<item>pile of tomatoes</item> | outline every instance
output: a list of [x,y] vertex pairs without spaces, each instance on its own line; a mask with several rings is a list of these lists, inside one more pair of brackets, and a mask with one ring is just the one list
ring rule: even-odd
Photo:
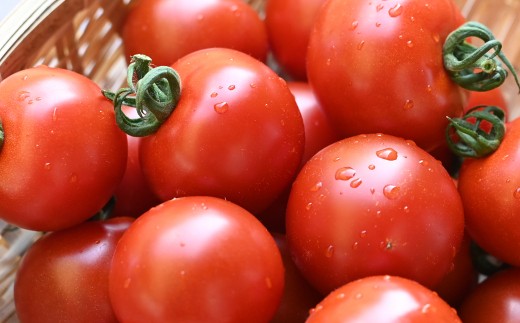
[[[113,92],[72,71],[42,66],[21,70],[0,82],[0,218],[21,228],[46,232],[24,255],[14,283],[15,308],[21,322],[235,322],[468,322],[520,320],[511,303],[520,297],[520,232],[520,177],[515,167],[520,158],[520,120],[507,120],[508,112],[500,87],[469,91],[466,79],[478,79],[478,88],[489,79],[481,68],[447,70],[444,43],[465,21],[453,0],[346,0],[267,0],[262,16],[243,0],[140,0],[133,3],[120,32],[129,66],[126,88]],[[449,147],[454,132],[446,131],[455,119],[476,127],[459,135],[480,147],[489,144],[494,148],[484,156],[459,157]],[[489,105],[504,109],[490,119],[505,119],[498,125],[461,117],[472,108],[482,109]],[[475,62],[503,73],[499,46],[492,37],[488,55]],[[465,62],[465,52],[453,56]]]

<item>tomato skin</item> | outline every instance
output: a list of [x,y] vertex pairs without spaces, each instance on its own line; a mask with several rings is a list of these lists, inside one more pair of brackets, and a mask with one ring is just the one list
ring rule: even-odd
[[411,322],[416,323],[425,322],[461,322],[455,311],[435,293],[414,281],[395,276],[372,276],[354,281],[342,286],[331,293],[314,308],[306,323],[367,322]]
[[429,3],[419,0],[391,1],[385,2],[358,0],[349,1],[334,0],[326,2],[315,21],[307,53],[307,68],[308,78],[320,102],[344,137],[365,133],[381,132],[413,140],[426,151],[432,149],[444,142],[444,131],[448,123],[446,116],[457,117],[462,113],[465,96],[444,70],[442,48],[445,37],[463,22],[462,15],[451,0],[442,0]]
[[325,1],[323,0],[267,0],[265,7],[265,23],[266,25],[272,52],[275,57],[277,62],[288,76],[293,79],[303,81],[307,80],[306,63],[306,54],[310,35],[314,22],[319,10]]
[[463,237],[464,219],[461,200],[453,181],[440,162],[410,141],[389,135],[369,134],[346,138],[327,147],[316,154],[303,168],[293,184],[289,199],[286,217],[287,240],[295,263],[312,285],[324,294],[350,281],[367,276],[384,274],[397,275],[415,280],[428,287],[436,285],[449,270]]
[[509,322],[517,322],[520,315],[520,311],[518,305],[520,301],[520,269],[516,268],[509,268],[496,273],[490,276],[477,286],[477,287],[464,301],[459,310],[459,314],[462,320],[466,323]]
[[484,250],[503,261],[515,266],[520,266],[520,255],[517,251],[520,247],[520,233],[517,229],[520,225],[520,175],[518,171],[518,164],[520,160],[520,148],[518,144],[520,137],[520,119],[516,119],[506,124],[506,132],[502,143],[494,153],[486,157],[477,159],[465,159],[460,170],[458,184],[459,190],[464,206],[467,230],[472,239]]
[[275,312],[282,296],[284,283],[284,272],[282,260],[274,239],[255,217],[244,209],[230,202],[218,198],[192,196],[170,200],[150,210],[136,219],[120,240],[114,255],[109,282],[110,297],[117,318],[122,322],[268,322]]
[[132,222],[132,218],[125,217],[101,221],[86,222],[64,230],[47,233],[33,244],[24,256],[17,273],[14,288],[14,298],[18,319],[22,322],[61,322],[65,319],[71,322],[117,322],[108,297],[108,275],[113,253],[119,239]]
[[0,153],[0,216],[6,221],[29,230],[46,231],[59,230],[79,223],[94,215],[107,203],[123,175],[127,156],[126,135],[116,126],[113,105],[102,96],[100,88],[93,82],[80,74],[62,69],[40,66],[15,73],[0,83],[0,115],[5,133],[5,141]]
[[123,25],[122,34],[126,58],[136,54],[144,54],[151,57],[155,65],[171,65],[180,58],[196,50],[213,47],[223,47],[236,49],[248,54],[262,61],[266,60],[268,48],[268,40],[265,25],[253,8],[243,1],[239,0],[199,0],[195,1],[187,0],[141,0],[132,7]]
[[508,117],[508,107],[501,87],[500,87],[487,91],[480,92],[474,91],[470,92],[468,97],[468,101],[465,108],[465,112],[477,106],[484,105],[491,105],[496,106],[504,110],[506,117],[505,119],[508,120],[507,115]]
[[155,134],[142,139],[140,150],[140,159],[143,171],[152,189],[162,201],[176,197],[192,195],[206,195],[224,198],[238,204],[254,214],[258,214],[269,206],[293,180],[301,160],[305,142],[305,132],[302,117],[294,98],[285,81],[275,74],[269,67],[247,55],[231,49],[216,48],[194,52],[172,65],[184,82],[180,100],[175,110]]

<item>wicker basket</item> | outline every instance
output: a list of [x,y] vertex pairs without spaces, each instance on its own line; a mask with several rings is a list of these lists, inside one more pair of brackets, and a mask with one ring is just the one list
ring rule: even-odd
[[[133,0],[23,0],[10,15],[0,22],[0,80],[19,70],[40,64],[62,67],[82,73],[106,89],[116,89],[124,79],[126,63],[121,46],[121,40],[118,33],[123,19]],[[520,47],[515,41],[520,38],[520,24],[516,19],[520,17],[520,0],[456,0],[468,18],[482,22],[491,28],[499,40],[503,41],[505,53],[518,69],[520,65]],[[39,237],[39,233],[20,229],[0,221],[0,322],[17,322],[12,293],[14,275],[21,255],[34,240]],[[504,86],[506,98],[513,111],[512,115],[517,116],[520,109],[520,98],[511,77]],[[245,0],[261,11],[265,0]]]

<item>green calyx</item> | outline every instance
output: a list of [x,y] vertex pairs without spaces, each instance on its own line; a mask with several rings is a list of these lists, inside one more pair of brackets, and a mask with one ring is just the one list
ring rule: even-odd
[[[170,67],[165,66],[151,67],[151,58],[145,55],[138,54],[133,56],[128,68],[127,75],[127,81],[128,87],[120,89],[115,93],[110,91],[102,90],[103,95],[113,102],[115,111],[116,121],[119,127],[126,133],[132,136],[141,137],[155,133],[163,122],[168,118],[175,108],[180,98],[181,88],[181,82],[178,73]],[[127,116],[122,110],[123,105],[135,108],[139,117],[134,119]]]
[[[498,41],[487,27],[477,22],[467,22],[447,36],[443,49],[444,66],[454,81],[463,88],[474,91],[488,91],[501,85],[505,80],[508,74],[507,70],[503,68],[502,62],[513,75],[517,85],[520,91],[520,83],[517,75],[512,65],[502,51],[502,44]],[[465,41],[472,37],[476,37],[484,42],[479,48]]]
[[[455,154],[462,157],[478,158],[486,156],[494,152],[500,145],[504,137],[505,133],[504,111],[496,106],[477,106],[469,111],[461,118],[451,118],[447,117],[450,122],[446,130],[446,137],[448,145]],[[484,120],[490,123],[490,127],[489,132],[483,129],[482,124]]]

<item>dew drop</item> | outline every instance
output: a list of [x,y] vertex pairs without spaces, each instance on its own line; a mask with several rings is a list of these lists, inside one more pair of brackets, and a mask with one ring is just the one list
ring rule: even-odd
[[350,186],[353,188],[357,188],[362,184],[362,180],[359,178],[357,178],[355,179],[350,182]]
[[229,85],[228,88],[228,90],[232,91],[233,90],[237,87],[234,85]]
[[30,97],[30,92],[26,91],[20,91],[18,95],[18,99],[19,101],[23,101]]
[[359,241],[358,243],[357,241],[353,243],[352,248],[354,250],[356,250],[359,246]]
[[433,35],[432,33],[432,39],[433,39],[435,43],[439,43],[440,39],[440,35],[438,33],[434,33]]
[[519,199],[520,199],[520,187],[518,187],[514,192],[513,194],[514,198]]
[[358,300],[363,298],[363,294],[362,293],[358,293],[354,296],[356,300],[357,298]]
[[365,238],[367,235],[367,230],[362,230],[360,233],[360,237],[363,238]]
[[364,47],[365,41],[363,40],[359,42],[357,46],[357,49],[360,50]]
[[371,164],[368,166],[369,171],[370,170],[374,170],[376,168],[375,165]]
[[414,45],[412,40],[408,40],[406,43],[406,45],[410,48],[412,48]]
[[44,169],[47,170],[49,170],[53,167],[52,166],[50,162],[46,162],[44,165]]
[[381,23],[380,22],[376,22],[375,25],[376,27],[380,27],[381,25]]
[[313,204],[312,202],[309,202],[305,207],[306,210],[308,211],[312,208]]
[[382,10],[383,8],[384,10],[384,5],[382,4],[378,4],[376,7],[376,11],[378,12]]
[[427,166],[429,165],[428,161],[426,161],[422,159],[420,161],[419,159],[419,164],[423,166]]
[[228,111],[229,110],[229,106],[227,102],[221,102],[214,105],[214,110],[218,113],[222,114]]
[[403,108],[405,109],[403,110],[409,110],[413,108],[414,106],[414,101],[409,99],[407,100],[406,100]]
[[384,148],[386,149],[378,150],[376,153],[377,157],[381,158],[382,159],[392,161],[397,159],[398,155],[397,151],[392,148]]
[[344,299],[345,298],[345,294],[343,293],[338,293],[340,294],[336,295],[336,298],[339,299]]
[[249,84],[250,88],[255,88],[258,86],[254,83],[251,83]]
[[421,308],[421,312],[424,314],[428,313],[430,311],[431,305],[432,304],[426,304]]
[[370,192],[372,195],[375,194],[375,188],[370,188]]
[[334,246],[330,245],[329,245],[326,250],[325,253],[325,257],[327,258],[331,258],[333,256],[334,252]]
[[28,79],[28,75],[24,75],[22,78],[22,81],[26,81]]
[[354,20],[351,24],[350,28],[351,30],[355,30],[358,26],[359,22],[356,20]]
[[409,207],[408,206],[404,206],[403,209],[403,210],[405,213],[409,213],[410,211]]
[[393,200],[399,197],[400,192],[400,188],[399,186],[391,185],[386,185],[383,190],[383,195],[389,199]]
[[216,92],[212,92],[210,95],[211,98],[214,98],[218,96],[218,93]]
[[388,10],[388,13],[390,17],[397,17],[401,15],[403,11],[403,8],[400,3],[398,3],[392,7]]
[[342,167],[337,170],[335,174],[335,179],[338,180],[349,180],[355,176],[356,172],[353,168],[349,167]]
[[52,120],[55,121],[57,120],[57,107],[54,107],[52,116]]
[[322,182],[318,182],[313,186],[311,187],[310,191],[315,192],[319,191],[322,188],[323,184]]

